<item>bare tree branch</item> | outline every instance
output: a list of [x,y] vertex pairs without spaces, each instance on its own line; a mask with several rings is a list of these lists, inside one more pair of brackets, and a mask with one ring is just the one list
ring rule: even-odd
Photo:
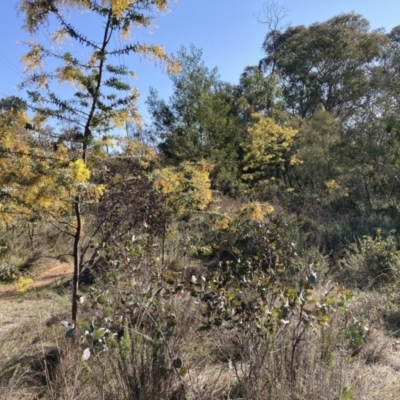
[[290,24],[282,24],[283,22],[289,14],[289,10],[290,11],[286,5],[282,5],[276,0],[269,0],[264,3],[261,9],[256,16],[257,20],[262,24],[266,24],[269,30],[274,31],[278,30],[282,30]]

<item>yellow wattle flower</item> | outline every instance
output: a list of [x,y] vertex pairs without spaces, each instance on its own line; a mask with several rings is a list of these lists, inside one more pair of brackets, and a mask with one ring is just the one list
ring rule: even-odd
[[78,159],[78,160],[71,162],[69,165],[70,172],[74,182],[77,183],[82,183],[87,181],[90,177],[90,171],[86,166],[83,160],[82,159]]

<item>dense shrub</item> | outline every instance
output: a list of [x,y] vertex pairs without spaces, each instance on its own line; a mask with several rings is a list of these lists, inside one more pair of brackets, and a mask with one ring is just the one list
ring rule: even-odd
[[18,267],[14,264],[8,261],[0,261],[0,282],[5,283],[10,283],[16,281],[22,274]]
[[384,237],[380,229],[378,229],[375,237],[366,236],[354,243],[350,244],[346,250],[343,258],[340,262],[343,274],[346,277],[349,284],[354,284],[361,288],[368,288],[375,287],[393,280],[398,280],[400,277],[400,251],[398,238],[393,235]]

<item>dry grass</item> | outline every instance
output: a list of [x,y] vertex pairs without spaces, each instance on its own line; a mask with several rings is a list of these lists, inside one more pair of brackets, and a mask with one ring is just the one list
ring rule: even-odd
[[29,299],[22,297],[1,301],[0,338],[0,393],[6,393],[4,399],[30,398],[34,395],[43,390],[42,386],[46,384],[46,372],[43,368],[45,358],[56,349],[56,341],[61,332],[53,327],[46,327],[46,321],[50,318],[60,314],[65,314],[67,307],[66,299],[48,291],[43,298]]
[[[14,293],[0,299],[0,400],[27,399],[75,399],[194,400],[237,400],[241,399],[302,400],[339,400],[345,392],[350,400],[386,400],[399,398],[400,384],[397,378],[400,367],[400,344],[385,329],[379,318],[385,311],[385,300],[373,293],[356,295],[349,305],[355,315],[368,315],[371,322],[365,343],[357,347],[346,338],[346,330],[351,320],[339,309],[327,327],[316,326],[305,334],[297,348],[293,362],[291,356],[293,330],[289,327],[274,338],[261,338],[253,333],[219,328],[206,333],[197,331],[202,318],[196,301],[183,293],[173,296],[162,304],[163,315],[173,315],[176,323],[170,335],[161,330],[146,309],[142,313],[143,326],[140,332],[132,326],[131,337],[133,345],[131,353],[119,349],[94,356],[86,362],[81,361],[82,350],[79,345],[64,337],[65,331],[59,323],[59,319],[69,319],[69,296],[59,295],[47,286],[41,289],[36,288],[22,295]],[[171,367],[175,358],[181,358],[184,371]],[[42,273],[51,277],[51,268]],[[294,361],[295,379],[292,374]]]

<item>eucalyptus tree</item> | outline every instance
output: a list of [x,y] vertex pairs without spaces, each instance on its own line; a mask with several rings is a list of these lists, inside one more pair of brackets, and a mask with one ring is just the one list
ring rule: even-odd
[[288,111],[303,118],[310,116],[319,109],[323,109],[336,115],[349,115],[356,109],[362,106],[369,87],[371,69],[381,61],[389,42],[385,34],[379,31],[371,31],[369,22],[359,14],[349,13],[336,16],[323,23],[314,23],[308,27],[302,26],[289,26],[285,31],[271,30],[267,33],[263,46],[266,56],[261,60],[260,64],[264,71],[272,71],[277,73],[280,78],[286,105]]
[[262,72],[258,66],[247,66],[244,70],[240,77],[239,84],[237,87],[237,102],[239,106],[239,112],[242,122],[248,123],[251,119],[251,113],[261,113],[271,115],[273,114],[273,110],[282,109],[282,91],[279,85],[279,76],[273,72],[267,75]]

